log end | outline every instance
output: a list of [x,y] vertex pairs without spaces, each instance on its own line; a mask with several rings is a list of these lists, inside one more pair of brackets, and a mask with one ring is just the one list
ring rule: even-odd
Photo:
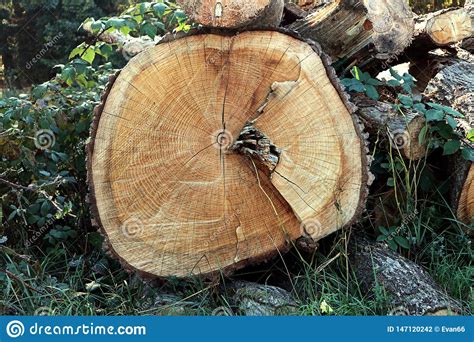
[[460,9],[449,11],[433,17],[429,19],[426,25],[426,32],[435,43],[440,46],[446,46],[460,41],[473,35],[473,25],[470,13],[464,8],[460,8]]
[[[319,50],[297,38],[276,31],[252,31],[233,35],[197,34],[146,49],[123,69],[96,113],[88,160],[91,197],[97,220],[105,233],[111,251],[125,264],[146,274],[183,277],[231,272],[250,263],[258,263],[289,249],[291,242],[306,234],[317,239],[353,221],[363,209],[367,193],[368,166],[365,142],[356,121]],[[244,141],[249,155],[234,147],[234,142]],[[259,160],[268,170],[260,169],[254,160]],[[305,220],[302,226],[297,217]]]
[[178,4],[182,6],[187,15],[195,22],[205,27],[209,27],[226,29],[263,28],[278,27],[282,18],[284,7],[284,0],[255,0],[251,1],[239,0],[178,0]]

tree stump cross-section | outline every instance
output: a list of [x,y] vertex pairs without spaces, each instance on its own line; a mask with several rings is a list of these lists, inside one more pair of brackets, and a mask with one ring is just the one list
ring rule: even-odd
[[220,272],[230,272],[247,264],[262,261],[287,250],[293,241],[304,235],[319,239],[355,221],[364,207],[367,194],[368,172],[365,142],[356,119],[332,71],[315,47],[292,36],[275,31],[251,31],[235,35],[196,34],[149,48],[133,59],[121,72],[97,109],[89,149],[88,168],[93,211],[111,250],[125,265],[146,275],[183,277]]

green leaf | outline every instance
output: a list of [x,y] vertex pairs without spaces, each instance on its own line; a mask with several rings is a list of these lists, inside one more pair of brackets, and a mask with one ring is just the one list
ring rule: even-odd
[[403,105],[411,107],[412,105],[413,107],[413,98],[402,94],[399,94],[398,98]]
[[389,231],[383,226],[379,226],[378,228],[381,233],[386,236],[390,235],[389,234]]
[[387,81],[387,85],[393,87],[397,87],[401,86],[401,83],[397,80],[392,79],[392,80]]
[[113,52],[113,48],[111,45],[103,43],[97,50],[96,48],[96,53],[105,58],[108,59],[108,58]]
[[165,4],[163,3],[158,3],[153,5],[153,10],[158,17],[161,18],[162,18],[166,10],[170,8]]
[[472,141],[473,143],[474,141],[474,129],[471,129],[467,134],[466,136],[468,140]]
[[147,12],[150,7],[150,3],[149,3],[143,2],[145,3],[140,3],[139,6],[139,10],[141,15],[144,15],[146,11]]
[[430,102],[428,102],[427,105],[432,108],[444,111],[444,106],[441,105],[436,103]]
[[142,31],[152,39],[154,39],[157,33],[158,28],[153,25],[150,23],[145,23],[142,27]]
[[426,139],[426,137],[429,127],[428,125],[425,125],[420,131],[418,138],[418,141],[419,145],[423,145]]
[[49,212],[51,208],[49,201],[45,200],[41,206],[40,213],[42,216],[46,216]]
[[387,242],[389,246],[393,251],[397,251],[398,247],[397,243],[392,239],[388,240],[387,241]]
[[388,237],[387,235],[379,235],[376,240],[379,242],[385,241]]
[[440,110],[432,109],[431,109],[426,112],[425,116],[428,122],[429,121],[440,121],[444,119],[444,112]]
[[355,79],[359,81],[361,80],[360,75],[361,77],[361,72],[359,68],[356,66],[354,66],[351,71],[351,72]]
[[367,84],[365,87],[366,89],[366,93],[368,97],[374,100],[378,100],[379,99],[379,95],[375,87],[371,85]]
[[126,25],[126,23],[125,19],[115,18],[111,18],[107,20],[106,25],[112,27],[117,28],[115,29],[119,29],[122,27]]
[[10,214],[7,219],[7,221],[10,221],[14,219],[14,218],[17,214],[17,210],[13,210]]
[[414,109],[420,113],[425,113],[426,111],[426,106],[422,103],[415,103],[413,107]]
[[359,69],[361,72],[359,74],[361,82],[362,80],[364,83],[368,83],[367,81],[371,79],[371,77],[369,73],[365,72],[363,72]]
[[463,118],[465,116],[463,115],[457,111],[451,108],[452,107],[444,106],[444,108],[443,108],[445,112],[455,117]]
[[409,243],[409,242],[406,238],[399,236],[395,236],[394,239],[397,244],[403,248],[408,249],[410,248]]
[[35,224],[40,218],[40,217],[36,215],[32,215],[27,218],[27,223],[31,225],[31,224]]
[[472,148],[464,148],[461,150],[461,154],[464,159],[468,161],[474,162],[474,149]]
[[80,55],[84,52],[84,48],[81,43],[81,45],[73,49],[70,54],[69,57],[70,60],[74,58],[75,56],[79,56]]
[[459,150],[461,146],[461,142],[458,140],[450,140],[444,144],[443,156],[444,155],[451,155],[455,153]]
[[455,119],[452,116],[448,115],[447,114],[446,119],[447,121],[450,126],[454,129],[457,127],[457,123]]
[[374,86],[380,86],[384,83],[380,81],[380,80],[372,78],[370,78],[366,81],[366,85],[367,84]]
[[124,26],[119,29],[119,30],[122,34],[126,36],[130,34],[128,33],[130,33],[132,29],[128,26]]
[[387,182],[387,186],[392,187],[396,186],[395,185],[395,181],[394,178],[390,177],[391,178],[388,178]]
[[96,33],[100,31],[104,26],[105,25],[101,22],[103,21],[97,20],[99,21],[95,21],[91,24],[91,28],[94,33]]
[[96,232],[92,232],[87,235],[88,236],[87,240],[91,246],[98,250],[99,250],[103,247],[102,246],[104,239],[102,235],[100,233]]
[[438,133],[439,135],[445,139],[452,139],[454,134],[453,129],[453,128],[444,122],[438,122],[435,127],[435,129]]
[[343,79],[342,84],[346,87],[348,91],[363,92],[365,91],[365,88],[363,84],[359,81],[355,79],[349,79],[345,78],[347,79]]
[[400,81],[402,80],[402,76],[400,76],[400,75],[397,71],[392,68],[390,68],[390,70],[389,70],[391,75],[397,80]]
[[96,53],[95,52],[92,47],[89,47],[82,56],[81,58],[85,61],[89,63],[90,64],[92,64],[95,58]]

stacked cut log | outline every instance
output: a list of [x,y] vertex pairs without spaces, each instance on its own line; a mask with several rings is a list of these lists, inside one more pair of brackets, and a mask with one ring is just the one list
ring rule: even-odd
[[453,50],[453,46],[457,45],[466,50],[470,50],[470,45],[474,37],[474,6],[472,1],[466,1],[464,8],[456,8],[446,9],[431,13],[415,17],[415,28],[411,44],[397,57],[386,63],[393,65],[408,62],[415,64],[420,63],[419,71],[426,67],[423,63],[430,51],[439,48],[449,49]]
[[[474,64],[472,63],[474,57],[470,57],[470,62],[459,58],[450,60],[444,68],[442,68],[428,84],[424,92],[425,96],[430,98],[439,103],[447,105],[457,110],[465,117],[458,120],[461,133],[465,134],[474,128]],[[467,161],[457,154],[452,160],[452,184],[451,201],[453,209],[459,219],[469,225],[474,223],[474,166],[472,162]]]
[[[343,0],[305,2],[299,19],[287,29],[277,28],[282,18],[284,0],[178,0],[193,21],[206,27],[178,39],[169,36],[145,48],[111,81],[100,106],[96,108],[91,141],[88,147],[88,168],[92,205],[97,223],[106,237],[109,251],[127,267],[147,276],[172,276],[213,275],[219,272],[229,273],[250,263],[258,263],[288,250],[296,240],[303,238],[314,242],[339,229],[356,223],[364,209],[371,178],[368,168],[366,141],[359,120],[363,122],[370,133],[386,130],[394,145],[407,159],[417,159],[426,154],[426,148],[417,144],[419,132],[426,122],[414,112],[397,115],[389,105],[358,96],[349,101],[331,66],[331,60],[346,65],[370,65],[375,60],[388,62],[403,51],[411,43],[415,30],[413,15],[405,1]],[[409,314],[426,314],[448,309],[458,313],[459,305],[443,295],[418,268],[403,259],[401,268],[413,269],[425,286],[424,294],[432,294],[433,300],[424,306],[408,302]],[[463,180],[456,203],[458,215],[465,215],[461,207],[472,206],[472,190],[466,191],[466,184],[472,184],[472,172]],[[360,240],[355,265],[363,271],[373,246],[365,240]],[[396,254],[375,251],[376,263],[399,258]],[[416,31],[415,41],[426,39],[430,20],[424,20],[424,29]],[[470,37],[464,32],[452,41],[464,42]],[[418,29],[423,19],[417,17]]]
[[359,108],[357,112],[363,122],[366,129],[374,135],[380,134],[387,137],[387,141],[396,152],[406,159],[415,160],[422,158],[426,155],[426,146],[419,143],[419,135],[422,129],[426,124],[426,120],[415,111],[411,111],[403,114],[395,110],[393,105],[370,99],[364,96],[356,95],[350,100]]
[[295,30],[304,37],[318,41],[324,50],[334,61],[343,61],[347,64],[362,67],[374,59],[389,59],[403,52],[410,43],[413,35],[414,27],[413,14],[404,0],[360,0],[356,1],[342,0],[323,1],[324,2],[303,18],[290,25],[290,28]]
[[[298,237],[306,236],[316,240],[357,221],[365,206],[369,180],[366,144],[353,109],[320,47],[285,31],[257,29],[264,13],[272,18],[262,23],[267,29],[276,17],[281,18],[282,7],[274,6],[278,1],[241,2],[237,1],[199,2],[189,1],[182,4],[192,10],[196,21],[214,29],[211,33],[194,32],[181,39],[164,38],[162,43],[146,49],[130,61],[110,86],[96,112],[89,152],[88,166],[92,203],[96,218],[106,236],[110,251],[127,266],[148,275],[185,277],[198,274],[205,275],[230,271],[286,251]],[[253,27],[253,31],[236,34],[227,29]],[[278,13],[268,9],[280,8]]]
[[233,29],[238,29],[240,30],[253,28],[274,27],[279,26],[282,18],[284,4],[284,0],[256,0],[252,1],[240,0],[178,0],[178,4],[180,4],[189,16],[191,20],[206,27]]
[[454,315],[462,313],[462,305],[456,300],[452,298],[442,289],[438,287],[434,281],[422,267],[392,251],[384,244],[372,242],[362,237],[353,237],[349,246],[351,264],[357,277],[361,281],[362,289],[373,295],[376,287],[382,288],[390,299],[391,309],[389,315]]

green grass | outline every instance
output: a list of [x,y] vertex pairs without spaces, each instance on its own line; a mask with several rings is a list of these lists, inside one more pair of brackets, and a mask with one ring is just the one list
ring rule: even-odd
[[[2,261],[6,263],[8,273],[3,273],[0,288],[3,294],[0,304],[1,314],[15,314],[28,315],[44,313],[59,315],[209,315],[216,307],[228,306],[228,300],[217,282],[203,282],[199,280],[184,282],[173,280],[163,284],[158,282],[148,283],[135,276],[126,273],[113,261],[106,258],[99,252],[94,252],[83,258],[78,258],[68,254],[67,250],[61,246],[38,258],[26,257],[2,246]],[[317,251],[311,260],[303,260],[293,268],[300,269],[299,273],[290,274],[294,285],[292,294],[302,303],[298,315],[315,315],[328,314],[320,307],[323,301],[330,306],[333,315],[386,315],[390,308],[388,295],[380,288],[369,294],[364,294],[357,280],[347,267],[344,244],[345,233],[339,233],[340,240],[335,241],[331,252],[327,254]],[[429,265],[428,270],[442,288],[446,290],[451,296],[462,301],[466,308],[473,310],[472,282],[473,268],[464,252],[451,250],[442,255],[436,252],[440,250],[440,242],[436,240],[426,246],[418,260],[425,265]],[[463,251],[468,252],[468,245]]]

